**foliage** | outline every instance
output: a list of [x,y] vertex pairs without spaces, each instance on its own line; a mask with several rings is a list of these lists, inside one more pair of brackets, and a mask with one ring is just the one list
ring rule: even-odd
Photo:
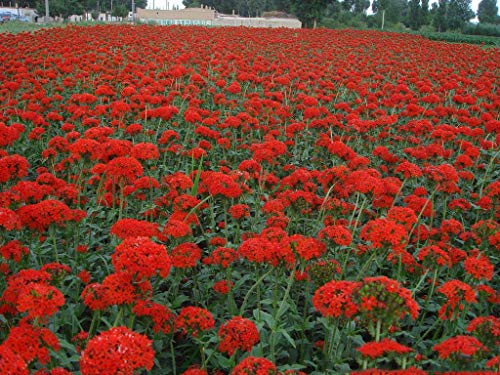
[[[85,10],[83,4],[80,0],[51,0],[49,3],[49,16],[54,17],[67,18],[72,15],[83,15]],[[36,2],[36,9],[38,14],[44,16],[45,14],[45,1],[41,0]]]
[[439,41],[443,41],[455,43],[463,43],[484,45],[495,46],[500,47],[500,40],[498,37],[478,35],[471,35],[463,34],[448,32],[423,32],[422,35],[431,40]]
[[477,24],[472,23],[468,23],[465,27],[463,31],[464,34],[475,35],[480,35],[489,36],[500,37],[500,24],[477,23]]
[[406,0],[374,0],[372,4],[372,9],[375,14],[376,12],[376,17],[379,21],[382,29],[382,24],[385,23],[396,24],[406,19],[408,12],[408,4]]
[[445,32],[448,28],[447,15],[447,11],[449,4],[449,0],[439,0],[438,5],[434,2],[432,9],[433,18],[432,23],[435,28],[438,32]]
[[447,7],[446,16],[447,29],[456,30],[461,30],[467,22],[475,16],[475,14],[470,8],[472,0],[449,0]]
[[0,34],[1,62],[0,121],[0,373],[41,373],[201,375],[214,374],[316,375],[381,373],[411,375],[464,373],[497,374],[500,224],[498,220],[500,191],[498,161],[500,137],[497,67],[500,61],[499,49],[437,42],[418,35],[363,30],[311,30],[105,25],[82,28],[74,25],[32,33]]
[[498,14],[498,8],[496,0],[483,0],[478,4],[477,16],[481,24],[482,23],[489,23],[496,24],[500,23],[500,17]]
[[113,16],[121,18],[125,18],[128,16],[129,10],[125,5],[124,5],[121,4],[114,7],[113,6],[112,14]]

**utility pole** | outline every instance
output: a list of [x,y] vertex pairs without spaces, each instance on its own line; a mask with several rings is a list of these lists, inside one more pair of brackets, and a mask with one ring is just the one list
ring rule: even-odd
[[48,22],[49,18],[49,0],[45,0],[45,22]]

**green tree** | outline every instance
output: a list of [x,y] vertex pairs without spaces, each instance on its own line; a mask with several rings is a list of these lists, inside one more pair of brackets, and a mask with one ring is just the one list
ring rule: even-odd
[[302,23],[303,28],[315,28],[317,24],[325,14],[328,0],[311,0],[306,2],[301,0],[293,0],[291,10]]
[[343,0],[341,4],[342,8],[345,10],[350,12],[354,14],[360,14],[365,12],[370,6],[370,1],[368,0]]
[[[49,15],[52,17],[59,17],[65,19],[72,15],[83,15],[85,10],[83,4],[81,0],[49,0]],[[45,15],[45,0],[38,0],[35,7],[39,15]]]
[[471,5],[471,0],[450,0],[447,7],[446,18],[447,28],[453,30],[461,30],[470,19],[474,18],[475,14],[470,7]]
[[420,5],[420,0],[411,0],[409,1],[408,10],[408,14],[407,25],[413,30],[418,30],[422,24],[422,9]]
[[200,0],[183,0],[183,5],[187,8],[192,8],[194,7],[199,8],[202,4]]
[[381,29],[384,29],[385,23],[390,23],[395,24],[405,19],[407,14],[408,8],[408,3],[404,0],[374,0],[372,4],[372,9],[374,13],[376,13],[377,17],[380,18]]
[[119,5],[113,7],[112,14],[112,16],[117,17],[124,18],[128,16],[129,9],[124,5],[123,4],[119,4]]
[[447,30],[447,14],[448,0],[439,0],[439,2],[437,6],[434,2],[432,10],[433,18],[433,19],[432,23],[435,29],[439,32],[443,32]]
[[496,0],[482,0],[478,6],[477,15],[480,23],[499,23],[498,9],[497,5]]
[[422,25],[428,25],[430,21],[429,12],[429,0],[422,0],[421,3],[421,10],[420,8],[421,13],[420,20],[421,18]]

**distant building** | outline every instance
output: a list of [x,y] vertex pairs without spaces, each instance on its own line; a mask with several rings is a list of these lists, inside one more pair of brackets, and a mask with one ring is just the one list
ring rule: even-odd
[[146,9],[136,8],[136,19],[142,22],[154,22],[163,25],[196,25],[213,26],[216,18],[216,11],[208,8],[201,7],[199,8],[187,8],[179,10],[166,10]]
[[2,7],[0,7],[0,14],[5,15],[5,17],[11,20],[33,21],[37,15],[35,9],[29,8]]
[[298,19],[294,18],[265,17],[253,18],[240,17],[236,15],[231,15],[219,14],[216,10],[203,6],[199,8],[188,8],[177,10],[154,10],[137,8],[136,18],[142,22],[150,22],[162,25],[191,25],[214,26],[234,26],[274,28],[278,27],[293,28],[301,28],[302,24]]

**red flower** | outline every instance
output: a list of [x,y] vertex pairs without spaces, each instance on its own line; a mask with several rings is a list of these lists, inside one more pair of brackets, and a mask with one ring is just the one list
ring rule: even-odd
[[111,228],[110,233],[116,236],[121,239],[125,239],[131,237],[157,237],[159,233],[157,224],[141,220],[127,218],[118,220]]
[[434,346],[433,350],[438,352],[439,357],[442,359],[447,359],[453,356],[457,356],[461,355],[471,357],[482,352],[488,351],[489,350],[476,339],[476,338],[468,336],[463,336],[459,335],[448,339]]
[[172,250],[170,254],[172,261],[173,266],[177,268],[186,268],[195,267],[198,262],[201,258],[201,250],[198,245],[190,242],[186,242],[179,245]]
[[203,185],[205,185],[209,193],[214,196],[220,195],[224,197],[231,198],[236,198],[240,196],[243,192],[239,184],[235,181],[235,177],[224,173],[218,172],[202,172],[201,177],[201,181]]
[[359,314],[368,322],[381,321],[385,328],[398,323],[405,315],[410,315],[413,320],[418,316],[419,306],[413,298],[410,290],[402,287],[398,281],[382,276],[377,277],[368,277],[363,279],[362,284],[356,292],[355,300],[359,301]]
[[445,266],[451,267],[451,259],[449,254],[438,246],[434,245],[430,245],[425,247],[420,250],[417,256],[418,259],[423,262],[424,266],[428,267],[432,269],[439,268]]
[[132,182],[139,177],[143,175],[143,167],[136,158],[132,157],[116,157],[107,163],[104,172],[108,180],[114,183],[120,184],[121,183],[128,183]]
[[250,238],[245,240],[240,246],[238,250],[241,256],[251,262],[262,263],[267,263],[277,267],[282,262],[289,264],[293,263],[294,257],[290,244],[289,239],[285,231],[279,228],[272,227],[264,230],[259,237]]
[[477,255],[473,255],[466,258],[463,263],[464,269],[466,273],[472,276],[476,279],[479,280],[483,279],[487,280],[491,280],[493,276],[494,272],[494,266],[488,257],[479,253]]
[[391,248],[395,249],[400,248],[407,242],[408,233],[404,226],[388,219],[380,218],[382,219],[375,219],[368,222],[362,229],[360,234],[360,238],[365,241],[370,241],[372,246],[377,249],[386,248]]
[[345,226],[341,225],[330,225],[322,229],[319,233],[319,238],[323,239],[327,239],[340,246],[349,246],[352,241],[352,237],[351,233]]
[[0,247],[0,253],[3,258],[7,260],[10,259],[17,263],[21,261],[22,257],[29,254],[29,249],[21,244],[18,240],[13,240]]
[[312,302],[315,308],[325,317],[336,317],[351,318],[357,313],[358,308],[353,299],[353,292],[359,287],[359,283],[348,281],[338,281],[332,280],[318,289],[316,291],[312,299]]
[[87,284],[89,283],[91,279],[91,274],[87,271],[85,270],[81,270],[77,275],[77,277],[81,280],[83,284]]
[[443,320],[448,319],[452,319],[457,307],[459,310],[463,310],[464,302],[471,303],[477,302],[476,295],[471,286],[456,279],[444,282],[437,290],[437,292],[442,294],[446,297],[446,302],[441,307],[438,312],[439,318]]
[[[425,371],[418,369],[414,367],[409,367],[408,369],[402,370],[385,370],[387,369],[382,370],[378,369],[369,369],[357,371],[353,371],[348,374],[353,375],[425,375],[429,374]],[[477,374],[475,375],[481,375]],[[473,374],[468,374],[471,375]],[[486,374],[481,374],[482,375]]]
[[[102,286],[104,290],[104,294],[103,298],[108,305],[115,305],[130,304],[143,297],[151,294],[151,284],[146,280],[140,280],[134,279],[134,277],[131,273],[125,272],[115,272],[105,277],[102,283]],[[151,270],[148,265],[146,268],[146,273]]]
[[0,207],[0,227],[3,227],[6,231],[19,230],[21,227],[21,223],[17,214],[13,211],[7,208],[4,208]]
[[63,294],[55,287],[42,283],[32,283],[27,286],[24,289],[17,300],[17,309],[21,312],[28,312],[28,317],[32,319],[39,318],[43,320],[48,317],[56,313],[63,304],[64,306],[65,300]]
[[208,373],[204,370],[196,368],[192,368],[183,372],[181,375],[208,375]]
[[500,321],[497,317],[493,316],[487,316],[483,317],[478,317],[472,320],[467,327],[467,332],[471,332],[481,339],[482,342],[492,347],[496,347],[500,346]]
[[456,171],[454,167],[448,164],[443,164],[436,166],[431,166],[424,169],[424,171],[429,178],[437,183],[436,187],[438,191],[441,191],[449,193],[459,192],[461,190],[455,185],[458,181],[458,176]]
[[139,160],[157,160],[160,155],[158,148],[154,144],[147,142],[142,143],[138,143],[133,146],[131,150],[131,156]]
[[172,330],[175,316],[167,307],[155,302],[148,300],[140,300],[133,306],[132,312],[138,316],[146,316],[151,318],[154,324],[153,329],[155,333],[161,332],[165,334],[169,334]]
[[0,183],[5,183],[10,180],[23,178],[28,174],[29,164],[27,160],[22,156],[16,154],[2,157],[0,153]]
[[251,321],[242,317],[236,316],[222,325],[217,333],[220,341],[219,350],[223,353],[227,353],[228,356],[232,356],[237,349],[244,351],[249,352],[255,344],[259,342],[259,333],[255,324]]
[[217,264],[223,267],[223,268],[227,268],[230,264],[234,262],[239,258],[239,254],[236,250],[229,248],[222,247],[218,247],[213,251],[211,255],[203,260],[203,264]]
[[380,357],[384,355],[388,352],[398,354],[404,354],[408,353],[412,351],[412,349],[406,346],[400,344],[393,340],[387,338],[383,338],[380,342],[369,342],[356,349],[364,356],[367,356],[373,359]]
[[158,273],[164,278],[168,276],[172,262],[164,246],[156,243],[146,237],[131,237],[125,239],[122,243],[117,246],[112,258],[112,263],[115,269],[120,272],[126,272],[135,276],[139,279],[152,277]]
[[181,310],[175,321],[174,325],[176,330],[179,330],[185,334],[188,334],[194,337],[198,336],[201,332],[209,330],[213,328],[215,324],[212,314],[208,310],[201,308],[192,306],[188,306],[181,309]]
[[214,283],[213,287],[214,291],[215,291],[221,294],[227,294],[233,288],[234,284],[232,281],[228,280],[221,280],[215,283]]
[[153,368],[155,354],[152,348],[152,341],[143,335],[132,331],[125,327],[115,327],[92,338],[83,352],[80,359],[80,366],[82,375],[120,374],[123,375],[132,375],[143,369],[150,370]]
[[13,314],[19,313],[16,307],[18,299],[23,293],[24,289],[34,283],[43,283],[48,285],[51,280],[51,275],[44,271],[28,269],[24,269],[8,278],[6,290],[4,290],[0,300],[0,313],[4,314],[8,313]]
[[18,209],[17,213],[23,225],[27,228],[41,232],[45,231],[53,224],[60,226],[65,226],[68,221],[80,222],[86,215],[84,211],[71,209],[65,204],[57,200],[49,199],[36,204],[22,206]]
[[298,234],[296,234],[289,237],[289,240],[292,247],[298,254],[302,259],[307,260],[320,257],[326,252],[326,245],[312,237],[308,237]]
[[255,357],[250,356],[244,359],[237,365],[232,369],[231,375],[277,375],[278,373],[276,366],[269,360],[265,358]]
[[11,349],[15,353],[19,355],[27,363],[29,363],[36,359],[42,364],[49,362],[50,358],[50,354],[49,349],[56,351],[60,349],[59,340],[48,328],[32,326],[23,320],[19,325],[11,329],[7,338],[3,344]]
[[244,217],[249,217],[250,215],[250,209],[248,205],[244,204],[237,204],[230,207],[228,213],[235,219],[240,219]]
[[5,343],[0,346],[0,374],[19,375],[29,375],[29,371],[26,362],[22,359],[23,358],[8,347]]
[[405,179],[412,178],[417,178],[422,176],[423,174],[421,169],[416,165],[406,161],[404,161],[398,165],[394,171],[397,173],[402,173]]
[[162,236],[166,236],[166,237],[170,236],[174,238],[179,238],[192,235],[192,231],[189,225],[183,221],[170,218],[162,231]]
[[84,289],[81,294],[81,298],[84,304],[93,311],[98,310],[104,310],[108,306],[108,302],[105,298],[105,290],[101,284],[97,283],[93,283],[87,285]]

